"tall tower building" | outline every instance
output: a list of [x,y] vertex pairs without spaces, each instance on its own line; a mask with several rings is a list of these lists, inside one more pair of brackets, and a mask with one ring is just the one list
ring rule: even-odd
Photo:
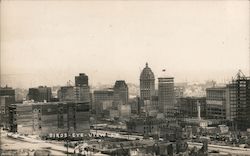
[[174,85],[174,78],[172,77],[161,77],[159,78],[158,79],[158,94],[159,112],[165,113],[170,116],[173,115],[175,108],[174,102],[175,102]]
[[154,74],[150,68],[148,67],[148,63],[146,63],[146,66],[142,71],[140,75],[140,96],[142,100],[151,100],[151,98],[155,93],[155,79]]
[[84,73],[80,73],[79,76],[75,76],[75,86],[88,86],[88,76]]
[[250,77],[246,77],[240,70],[236,76],[229,85],[230,105],[231,120],[234,121],[234,122],[238,129],[245,131],[248,128],[250,128],[250,121],[249,123],[250,117]]
[[114,89],[114,102],[117,107],[117,105],[120,101],[123,104],[128,104],[128,87],[125,81],[123,80],[119,80],[115,82]]
[[89,103],[90,99],[90,89],[88,83],[88,76],[84,73],[80,73],[79,76],[75,76],[75,88],[74,86],[75,99],[78,101],[88,101]]

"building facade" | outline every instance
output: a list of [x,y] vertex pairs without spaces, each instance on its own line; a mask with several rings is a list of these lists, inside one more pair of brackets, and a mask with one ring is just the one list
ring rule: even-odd
[[74,97],[76,101],[86,101],[90,102],[91,101],[90,98],[90,90],[89,86],[81,86],[77,87],[78,86],[74,87]]
[[137,118],[133,118],[131,119],[126,123],[128,132],[133,132],[143,134],[145,136],[161,135],[160,134],[161,129],[167,127],[168,123],[167,121],[163,119],[159,119],[151,117],[149,117],[143,118],[139,117]]
[[121,119],[128,119],[131,115],[131,105],[125,104],[121,104],[123,105],[119,105],[118,109],[119,115]]
[[206,98],[204,97],[184,97],[177,99],[177,104],[180,110],[180,113],[181,117],[186,118],[197,118],[198,116],[198,103],[200,106],[200,115],[202,118],[206,118]]
[[129,105],[131,105],[131,113],[134,114],[139,114],[140,112],[140,98],[138,97],[133,98],[129,99]]
[[159,78],[158,79],[158,96],[159,112],[165,113],[166,114],[170,116],[173,116],[175,112],[176,108],[175,107],[175,101],[174,84],[174,78],[172,77],[161,77]]
[[34,100],[36,102],[42,102],[47,101],[47,102],[51,101],[52,96],[52,92],[50,87],[44,86],[40,86],[37,88],[29,88],[28,97],[29,100]]
[[75,76],[75,86],[88,86],[88,76],[84,73],[80,73],[79,76]]
[[4,87],[0,87],[0,96],[10,96],[15,98],[15,90],[13,88],[6,86]]
[[207,108],[206,112],[207,114],[207,118],[212,119],[230,119],[230,112],[229,95],[229,88],[227,87],[214,87],[210,88],[207,88],[206,91],[206,100]]
[[80,138],[89,133],[90,126],[89,125],[89,102],[50,102],[46,103],[30,103],[18,104],[14,105],[15,109],[13,109],[16,113],[16,118],[17,132],[21,134],[36,134],[43,137],[53,138],[59,138],[61,135],[62,139],[66,135],[70,137],[74,137],[74,135],[78,135]]
[[250,128],[250,95],[250,77],[243,76],[245,75],[239,71],[239,72],[236,77],[232,81],[229,85],[230,105],[231,112],[230,110],[231,119],[234,123],[237,129],[241,130],[245,130],[248,128]]
[[115,82],[114,89],[114,103],[115,107],[118,107],[119,102],[120,103],[124,104],[128,104],[128,99],[129,95],[128,91],[128,87],[125,81],[123,80],[119,80]]
[[60,101],[75,101],[75,97],[74,86],[64,86],[60,88],[57,93],[59,100]]
[[108,101],[110,102],[110,100],[113,104],[114,98],[114,90],[112,89],[106,89],[104,90],[95,90],[93,93],[94,99],[93,104],[94,102],[93,109],[94,109],[96,113],[100,113],[101,111],[100,106],[101,106],[103,102]]
[[78,87],[74,86],[64,86],[62,87],[61,87],[57,94],[58,94],[59,101],[90,101],[90,91],[89,86],[82,86]]
[[185,88],[182,86],[174,86],[175,93],[175,97],[178,98],[182,98],[184,96],[184,92]]
[[9,131],[12,132],[17,132],[17,127],[16,118],[17,120],[16,115],[16,106],[14,104],[10,104],[12,105],[9,105],[9,121],[8,119],[9,125]]
[[151,98],[154,94],[155,96],[155,79],[154,74],[151,69],[151,68],[148,67],[148,63],[146,63],[146,66],[142,71],[140,75],[140,98],[143,100],[151,100]]
[[10,125],[9,124],[9,106],[14,103],[15,103],[15,90],[10,87],[6,87],[8,86],[4,87],[1,87],[0,90],[0,121],[1,125],[0,126],[4,126],[2,127],[7,128],[9,129]]

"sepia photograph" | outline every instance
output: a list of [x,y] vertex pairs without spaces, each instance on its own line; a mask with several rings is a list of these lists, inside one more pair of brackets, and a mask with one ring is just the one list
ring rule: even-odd
[[7,156],[250,156],[250,0],[107,0],[0,0],[0,156]]

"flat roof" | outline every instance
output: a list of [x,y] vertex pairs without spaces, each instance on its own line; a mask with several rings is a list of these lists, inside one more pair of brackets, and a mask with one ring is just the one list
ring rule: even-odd
[[11,104],[12,106],[16,105],[21,106],[36,105],[52,105],[63,104],[67,105],[65,104],[76,104],[85,103],[89,103],[89,101],[61,101],[57,102],[33,102],[21,103]]

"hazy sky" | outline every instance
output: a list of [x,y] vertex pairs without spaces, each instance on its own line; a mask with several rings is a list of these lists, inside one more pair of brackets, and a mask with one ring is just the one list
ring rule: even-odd
[[123,79],[129,82],[138,83],[140,72],[147,61],[155,74],[156,78],[161,74],[161,70],[165,69],[168,74],[174,76],[176,81],[202,81],[214,79],[218,81],[229,80],[240,68],[248,76],[249,64],[250,6],[248,1],[166,1],[55,1],[40,0],[36,1],[13,1],[1,0],[1,85],[7,84],[14,87],[28,87],[42,85],[65,85],[68,80],[74,80],[74,76],[81,72],[85,73],[89,76],[90,84],[104,83],[113,83],[118,79]]

